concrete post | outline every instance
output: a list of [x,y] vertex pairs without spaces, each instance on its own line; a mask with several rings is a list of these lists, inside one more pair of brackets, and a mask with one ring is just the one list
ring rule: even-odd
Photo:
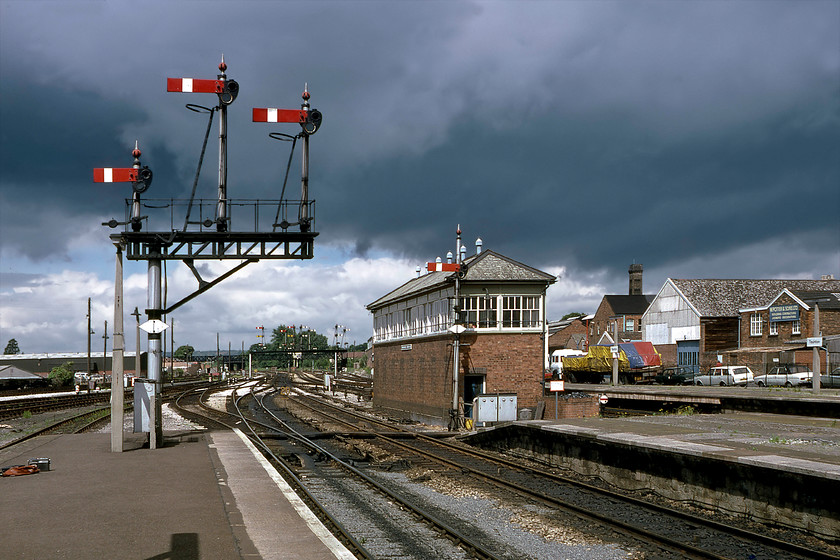
[[124,372],[123,359],[124,355],[123,312],[123,267],[122,246],[116,245],[116,254],[114,304],[114,311],[112,361],[111,404],[111,452],[122,452],[124,437],[123,427],[124,421]]

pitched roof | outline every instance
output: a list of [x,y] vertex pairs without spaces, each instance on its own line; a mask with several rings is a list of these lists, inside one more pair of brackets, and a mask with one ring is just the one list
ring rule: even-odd
[[43,379],[41,376],[16,367],[11,365],[0,366],[0,379],[9,380],[13,379],[18,380],[28,380]]
[[840,292],[840,280],[782,280],[718,279],[669,279],[673,284],[703,317],[737,317],[740,309],[752,308],[765,305],[786,288],[793,292],[802,291],[819,291]]
[[610,306],[614,313],[618,315],[640,315],[644,313],[655,298],[655,295],[605,295],[604,298]]
[[486,250],[465,260],[464,263],[468,268],[464,281],[501,281],[508,282],[515,281],[534,282],[550,284],[556,281],[555,276],[526,265],[490,250]]
[[808,290],[792,290],[792,293],[798,298],[810,306],[818,303],[820,310],[825,310],[830,309],[835,310],[840,309],[840,294],[838,290],[830,291]]
[[[556,277],[552,275],[509,258],[490,250],[485,250],[478,254],[470,257],[464,261],[467,271],[462,281],[466,283],[473,282],[540,283],[548,285],[556,281]],[[411,280],[366,306],[370,310],[381,307],[389,303],[445,286],[454,281],[456,272],[439,271],[426,274]]]

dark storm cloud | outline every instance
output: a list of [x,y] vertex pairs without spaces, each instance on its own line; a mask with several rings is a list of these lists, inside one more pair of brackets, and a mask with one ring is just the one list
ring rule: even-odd
[[[303,83],[309,82],[313,105],[324,113],[324,126],[312,140],[312,181],[320,243],[350,243],[360,255],[377,248],[425,260],[447,250],[459,222],[471,239],[481,235],[491,247],[533,264],[623,268],[630,259],[663,265],[780,235],[827,231],[839,226],[829,209],[837,206],[839,132],[840,6],[835,2],[574,2],[526,4],[494,2],[145,3],[142,10],[127,2],[41,5],[4,4],[5,15],[22,17],[21,25],[3,27],[3,104],[3,197],[21,208],[14,228],[4,226],[4,241],[33,256],[64,247],[61,243],[39,244],[34,234],[41,214],[54,221],[64,213],[115,213],[113,198],[78,193],[71,185],[88,181],[92,166],[128,164],[124,150],[137,135],[143,138],[144,161],[155,170],[154,196],[184,196],[189,192],[206,122],[183,109],[184,102],[211,104],[213,99],[164,92],[165,76],[213,77],[222,51],[243,91],[230,111],[229,163],[231,197],[278,197],[288,148],[266,138],[269,131],[290,129],[249,123],[251,106],[297,107]],[[212,196],[216,147],[211,134],[199,196]],[[298,161],[294,161],[287,193],[299,192]]]

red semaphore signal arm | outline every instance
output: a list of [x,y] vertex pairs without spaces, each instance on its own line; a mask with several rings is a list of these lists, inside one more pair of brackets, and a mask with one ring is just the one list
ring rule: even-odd
[[138,175],[139,169],[131,168],[94,168],[93,173],[94,183],[100,183],[123,182],[133,182],[138,181]]
[[303,110],[289,109],[265,108],[252,108],[252,122],[283,123],[304,123],[307,118],[307,111]]
[[225,81],[216,79],[171,78],[167,78],[167,92],[173,92],[196,93],[223,93],[225,85]]

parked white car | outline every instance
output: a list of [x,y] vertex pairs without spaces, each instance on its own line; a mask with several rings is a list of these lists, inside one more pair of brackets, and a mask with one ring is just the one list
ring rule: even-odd
[[749,383],[753,382],[754,376],[752,371],[747,366],[717,366],[710,368],[709,373],[703,374],[695,375],[693,381],[695,385],[720,386],[732,386],[734,385],[745,386]]
[[768,374],[755,376],[754,380],[756,385],[761,386],[772,386],[770,385],[791,387],[796,386],[811,386],[813,383],[813,373],[809,368],[803,365],[792,364],[784,365],[774,366]]
[[821,380],[821,387],[840,388],[840,367],[833,370],[830,374],[823,374],[820,376]]

